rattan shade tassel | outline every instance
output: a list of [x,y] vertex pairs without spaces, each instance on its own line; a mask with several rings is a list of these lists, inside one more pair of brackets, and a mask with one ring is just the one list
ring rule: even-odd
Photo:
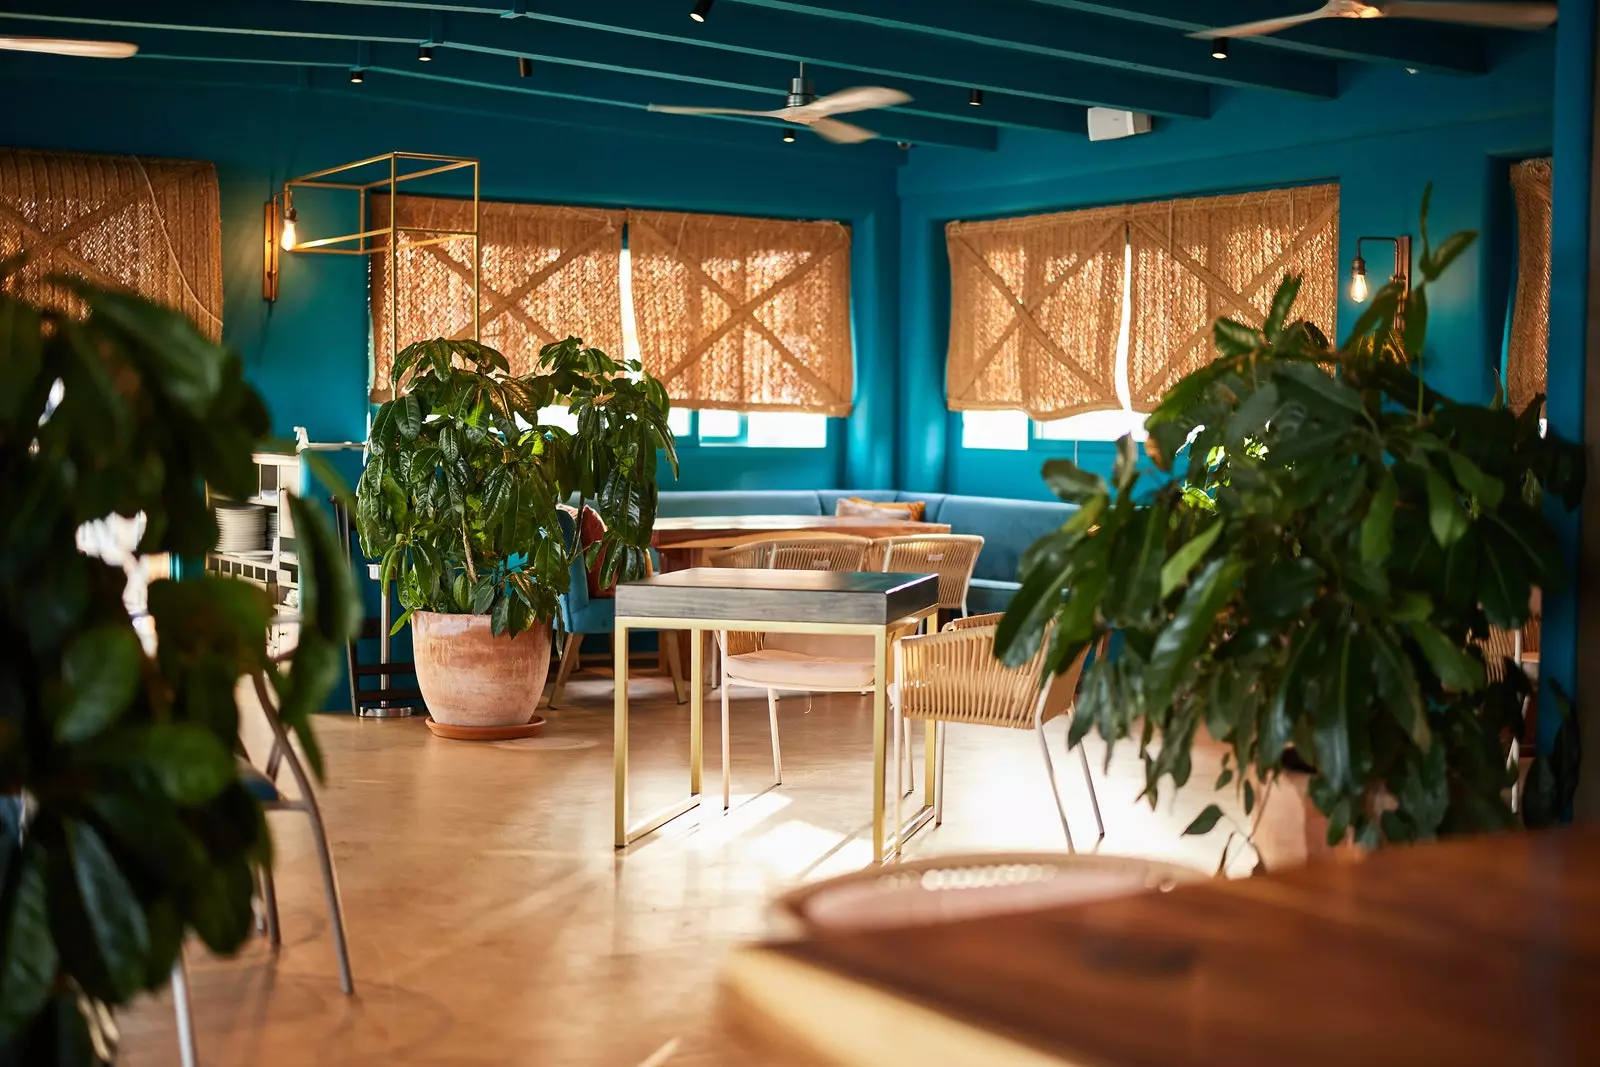
[[1132,259],[1129,365],[1130,400],[1135,410],[1151,411],[1172,383],[1215,358],[1211,335],[1215,319],[1228,316],[1258,326],[1270,310],[1271,299],[1285,274],[1302,274],[1304,281],[1292,315],[1315,324],[1332,338],[1337,308],[1339,186],[1322,185],[1215,197],[1195,198],[1130,206],[1127,211]]
[[1088,411],[1119,407],[1114,382],[1126,242],[1125,209],[1109,208],[988,222],[949,224],[946,231],[952,278],[952,309],[947,374],[948,406],[953,410],[1024,410],[1036,419],[1048,420]]
[[[623,214],[619,211],[481,201],[481,342],[501,350],[517,375],[533,371],[540,347],[573,335],[619,359],[623,357],[620,270]],[[402,234],[397,258],[401,289],[398,304],[398,342],[389,336],[389,256],[381,253],[372,257],[371,299],[376,381],[386,385],[394,353],[412,342],[438,337],[471,339],[472,239],[454,238],[430,244],[408,244],[432,239],[429,233]],[[400,195],[395,204],[396,226],[469,232],[473,225],[471,200]],[[369,197],[372,223],[387,225],[389,206],[387,193]]]
[[0,149],[0,261],[24,250],[30,255],[27,266],[7,283],[12,289],[53,306],[73,311],[78,303],[69,291],[43,281],[51,274],[73,275],[101,285],[124,288],[185,313],[208,338],[221,339],[222,297],[220,201],[214,165],[206,162]]
[[1507,355],[1506,394],[1509,405],[1519,413],[1537,396],[1548,392],[1548,352],[1551,273],[1552,211],[1552,159],[1544,158],[1519,163],[1511,168],[1511,179],[1516,204],[1518,231],[1518,276]]
[[675,406],[746,411],[785,411],[847,416],[852,411],[853,367],[850,315],[850,230],[838,222],[798,222],[728,216],[630,211],[628,221],[633,306],[642,359],[647,369],[661,380]]

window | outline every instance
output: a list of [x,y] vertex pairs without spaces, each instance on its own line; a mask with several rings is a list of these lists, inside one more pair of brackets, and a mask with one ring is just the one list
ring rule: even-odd
[[822,448],[827,446],[827,420],[825,416],[806,413],[764,412],[743,413],[711,409],[697,412],[698,442],[703,445],[718,446],[742,446],[756,448]]
[[1128,364],[1131,303],[1129,296],[1131,269],[1131,248],[1125,247],[1120,324],[1116,347],[1115,384],[1120,409],[1093,411],[1047,421],[1033,421],[1023,411],[966,411],[962,419],[962,447],[972,449],[1024,450],[1030,447],[1030,440],[1051,442],[1114,441],[1130,432],[1139,443],[1145,439],[1144,414],[1134,411],[1130,401]]

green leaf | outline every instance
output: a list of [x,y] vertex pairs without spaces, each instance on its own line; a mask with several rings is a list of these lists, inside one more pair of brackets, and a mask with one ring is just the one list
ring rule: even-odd
[[20,861],[11,865],[12,885],[0,887],[0,895],[8,904],[0,947],[0,1035],[34,1016],[46,1003],[60,963],[57,948],[51,935],[46,874],[47,853],[34,842],[23,849]]
[[1222,355],[1235,357],[1246,355],[1263,347],[1264,339],[1260,332],[1249,326],[1230,319],[1220,318],[1215,322],[1213,332],[1215,346]]
[[1248,439],[1260,440],[1265,434],[1268,422],[1276,413],[1280,405],[1280,394],[1276,384],[1269,380],[1253,392],[1240,403],[1228,421],[1225,443],[1229,453],[1237,453],[1243,450]]
[[87,629],[72,640],[63,657],[63,678],[70,694],[66,705],[54,725],[55,736],[59,742],[74,744],[99,734],[117,720],[131,703],[140,686],[143,652],[138,638],[130,626],[108,626]]
[[415,440],[421,431],[423,423],[423,414],[419,403],[415,395],[408,394],[395,401],[396,407],[395,425],[400,437],[407,441]]
[[1443,242],[1431,258],[1431,263],[1423,264],[1423,274],[1427,280],[1432,281],[1441,275],[1448,266],[1474,243],[1478,235],[1476,231],[1463,231],[1452,235]]
[[491,622],[491,633],[495,636],[503,636],[509,631],[513,598],[509,596],[503,590],[497,592],[497,597],[490,612]]
[[1315,661],[1321,646],[1320,622],[1313,622],[1297,634],[1293,634],[1290,656],[1275,690],[1265,706],[1265,717],[1261,723],[1257,762],[1263,768],[1278,764],[1294,732],[1295,721],[1300,711],[1301,674],[1309,660]]
[[0,353],[5,353],[0,359],[0,424],[8,423],[19,415],[21,404],[35,384],[40,370],[42,326],[38,310],[0,291]]
[[1475,691],[1484,685],[1484,665],[1472,659],[1465,650],[1453,642],[1435,626],[1428,622],[1407,623],[1408,631],[1417,643],[1435,674],[1446,687],[1467,691]]
[[1303,280],[1301,276],[1286,274],[1275,293],[1270,311],[1265,321],[1263,332],[1270,341],[1277,341],[1281,333],[1301,289]]
[[1108,491],[1106,483],[1100,476],[1079,467],[1070,460],[1057,458],[1049,460],[1043,465],[1042,476],[1046,484],[1056,496],[1065,502],[1082,505],[1095,496],[1105,495]]
[[1381,563],[1389,557],[1393,543],[1393,523],[1398,493],[1398,485],[1394,477],[1386,468],[1379,473],[1379,481],[1370,501],[1360,529],[1360,553],[1362,561],[1368,563]]
[[1161,630],[1151,654],[1146,680],[1146,697],[1152,707],[1163,708],[1167,705],[1181,673],[1192,669],[1202,650],[1210,639],[1220,610],[1232,594],[1246,568],[1244,564],[1224,558],[1210,562],[1190,586],[1171,621]]
[[64,825],[75,880],[81,901],[108,977],[119,996],[130,997],[141,988],[149,937],[142,904],[98,833],[87,823],[68,820]]
[[1451,450],[1447,457],[1455,477],[1462,489],[1476,498],[1485,509],[1494,510],[1499,507],[1504,496],[1505,486],[1501,480],[1486,473],[1461,452]]
[[1367,636],[1373,648],[1373,664],[1379,693],[1389,714],[1420,749],[1426,751],[1432,740],[1423,697],[1410,659],[1384,628],[1374,627],[1368,629]]
[[1216,804],[1210,804],[1189,824],[1183,832],[1182,836],[1200,836],[1209,833],[1221,819],[1223,815],[1221,808]]
[[1172,594],[1187,578],[1189,574],[1216,542],[1222,531],[1223,523],[1218,521],[1194,536],[1174,553],[1162,566],[1160,574],[1160,594],[1163,601]]
[[1342,412],[1345,417],[1364,413],[1364,406],[1360,393],[1343,383],[1315,364],[1291,363],[1276,368],[1280,388],[1289,387],[1302,396],[1322,403],[1323,410],[1331,416],[1335,412]]
[[1404,307],[1404,321],[1403,344],[1405,352],[1412,362],[1420,366],[1425,354],[1425,347],[1429,316],[1428,310],[1427,291],[1425,287],[1414,288],[1408,295]]
[[1243,809],[1246,816],[1250,815],[1253,811],[1256,801],[1256,793],[1253,784],[1247,780],[1243,782]]
[[203,726],[193,723],[159,723],[142,730],[132,744],[122,748],[121,758],[137,763],[153,774],[168,797],[179,804],[194,805],[208,801],[236,779],[237,772],[233,756],[215,733]]
[[1116,456],[1113,473],[1113,483],[1119,492],[1129,491],[1136,480],[1138,456],[1131,434],[1125,434],[1116,442]]
[[1453,488],[1430,464],[1423,468],[1428,500],[1430,528],[1437,543],[1447,549],[1467,533],[1470,524]]

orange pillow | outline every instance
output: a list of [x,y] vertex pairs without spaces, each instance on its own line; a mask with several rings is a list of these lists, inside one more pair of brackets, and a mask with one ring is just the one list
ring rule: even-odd
[[[922,521],[925,513],[926,501],[896,501],[884,502],[855,497],[845,497],[836,504],[836,516],[868,514],[872,511],[890,513],[894,517],[910,521]],[[854,507],[847,507],[847,502]]]
[[[585,549],[603,538],[606,532],[606,525],[595,509],[585,504],[579,519],[579,543]],[[615,594],[615,583],[604,585],[602,576],[605,557],[603,552],[597,555],[593,563],[586,567],[587,587],[590,599],[613,598]],[[570,516],[576,515],[576,510],[567,504],[557,505]]]

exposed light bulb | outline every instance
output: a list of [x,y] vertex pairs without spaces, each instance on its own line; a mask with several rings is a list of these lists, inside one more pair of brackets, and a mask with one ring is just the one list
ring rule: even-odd
[[282,219],[280,242],[283,250],[292,250],[296,247],[297,239],[297,213],[292,210]]
[[1369,285],[1364,262],[1358,257],[1353,267],[1350,288],[1350,298],[1357,303],[1365,302],[1369,294]]

